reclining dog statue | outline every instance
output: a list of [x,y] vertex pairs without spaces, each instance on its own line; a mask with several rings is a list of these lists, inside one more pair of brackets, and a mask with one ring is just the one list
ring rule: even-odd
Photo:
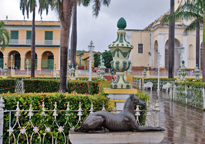
[[135,94],[130,94],[125,103],[124,106],[123,110],[118,114],[111,113],[106,111],[101,111],[95,112],[86,117],[82,123],[79,127],[74,130],[77,131],[85,131],[90,133],[101,132],[106,132],[101,128],[103,127],[113,132],[120,131],[135,131],[139,132],[148,131],[165,131],[163,128],[159,127],[153,127],[149,126],[147,127],[143,126],[139,126],[135,119],[135,113],[134,111],[135,105],[142,105],[147,104],[141,100],[133,95]]

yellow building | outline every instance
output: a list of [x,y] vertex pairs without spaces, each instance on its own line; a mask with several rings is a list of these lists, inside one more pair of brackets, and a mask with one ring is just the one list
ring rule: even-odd
[[[0,67],[4,67],[4,64],[7,63],[8,67],[15,65],[15,68],[16,67],[21,70],[25,70],[26,66],[26,61],[28,58],[29,64],[30,67],[31,63],[31,37],[32,21],[28,21],[22,20],[21,21],[15,20],[4,20],[5,24],[6,24],[5,28],[9,31],[10,35],[10,43],[8,47],[3,51],[0,51]],[[56,69],[59,70],[60,62],[60,26],[59,21],[36,21],[35,24],[35,30],[36,34],[35,41],[35,65],[37,70],[48,69],[52,69],[54,68],[54,64],[56,64]],[[13,55],[13,59],[11,63],[11,55]]]
[[[157,52],[159,52],[161,56],[160,64],[160,68],[168,70],[168,57],[169,55],[168,50],[169,32],[169,28],[168,24],[162,25],[162,16],[156,20],[144,29],[143,30],[131,29],[127,29],[126,32],[127,36],[126,38],[134,47],[134,48],[131,53],[130,59],[132,60],[132,69],[135,70],[141,69],[145,66],[147,68],[148,64],[153,68],[157,68]],[[185,66],[189,69],[193,69],[195,68],[196,60],[196,31],[188,32],[186,36],[184,33],[185,28],[192,22],[189,20],[184,19],[175,22],[175,73],[178,68],[179,68],[180,62],[180,54],[178,51],[178,47],[179,47],[181,43],[185,49],[183,54],[182,55],[184,61],[185,59]],[[184,3],[185,0],[175,0],[175,10],[177,9],[179,5]],[[202,36],[203,32],[202,27],[200,33],[200,38],[202,44]],[[201,64],[201,51],[200,53],[200,63],[199,68]],[[169,14],[169,11],[166,13]]]
[[[78,65],[80,69],[88,70],[89,66],[89,52],[90,54],[89,50],[88,52],[81,53],[76,56],[76,62]],[[94,67],[94,56],[92,59],[92,63],[91,67]],[[98,52],[93,51],[92,55],[93,53],[93,57],[95,53],[101,54],[102,53]]]

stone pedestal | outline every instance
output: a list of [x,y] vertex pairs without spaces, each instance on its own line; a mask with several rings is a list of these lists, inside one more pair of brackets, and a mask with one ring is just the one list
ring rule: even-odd
[[129,74],[128,73],[125,79],[126,81],[130,83],[132,89],[133,87],[133,75]]
[[164,133],[162,132],[114,132],[96,133],[86,133],[70,131],[69,133],[69,137],[72,144],[147,144],[149,143],[156,144],[160,143],[163,139],[164,137]]
[[109,103],[109,108],[113,109],[113,111],[116,105],[116,110],[122,110],[126,99],[129,97],[129,94],[137,94],[137,89],[132,89],[134,88],[128,89],[118,89],[104,88],[104,93],[108,94],[108,96],[106,97],[110,98]]

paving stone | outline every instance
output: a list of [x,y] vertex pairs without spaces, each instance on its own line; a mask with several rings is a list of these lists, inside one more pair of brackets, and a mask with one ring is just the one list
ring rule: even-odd
[[164,140],[159,144],[205,144],[205,112],[202,111],[198,109],[183,105],[181,103],[170,101],[172,100],[167,99],[167,94],[163,92],[161,92],[159,97],[157,97],[157,93],[154,91],[152,92],[148,91],[144,91],[144,93],[146,93],[150,95],[150,101],[154,101],[158,100],[159,102],[160,113],[159,116],[160,121],[159,123],[161,127],[165,128],[165,133],[164,131],[165,136]]

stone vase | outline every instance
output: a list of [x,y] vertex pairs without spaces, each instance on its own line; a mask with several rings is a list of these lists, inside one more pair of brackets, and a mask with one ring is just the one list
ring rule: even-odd
[[117,40],[115,41],[110,45],[109,44],[109,48],[112,54],[113,60],[112,62],[111,60],[111,66],[114,71],[116,71],[116,80],[112,83],[111,84],[111,88],[118,89],[130,89],[131,87],[130,83],[125,80],[124,76],[124,72],[128,70],[131,64],[130,60],[129,62],[129,57],[130,53],[133,48],[133,47],[130,43],[126,41],[125,36],[126,38],[126,33],[124,29],[126,28],[126,22],[123,17],[117,22],[119,23],[117,25],[119,29],[117,33]]

